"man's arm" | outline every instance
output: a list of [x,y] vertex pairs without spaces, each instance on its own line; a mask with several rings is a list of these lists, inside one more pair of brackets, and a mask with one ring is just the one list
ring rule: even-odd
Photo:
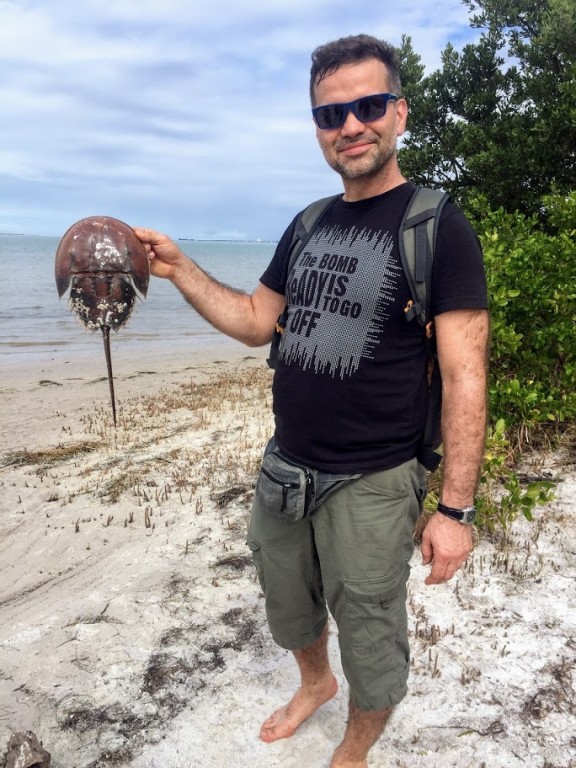
[[[489,318],[486,310],[459,310],[440,314],[434,319],[439,363],[442,376],[442,427],[444,464],[441,499],[448,507],[460,508],[473,505],[483,453],[486,425],[487,369],[487,356],[489,333]],[[434,584],[449,580],[465,561],[472,548],[472,528],[435,513],[424,530],[421,550],[424,564],[432,564],[432,570],[424,583]]]
[[205,272],[193,261],[184,254],[170,238],[153,230],[139,228],[135,228],[135,233],[145,245],[150,262],[151,273],[156,276],[170,280],[199,314],[220,331],[250,346],[259,346],[271,342],[276,321],[286,305],[284,297],[260,283],[254,292],[250,295],[220,283]]

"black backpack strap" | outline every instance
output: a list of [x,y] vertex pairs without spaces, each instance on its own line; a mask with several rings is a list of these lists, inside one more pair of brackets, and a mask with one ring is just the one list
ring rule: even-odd
[[448,199],[448,195],[440,190],[417,188],[408,205],[400,227],[399,240],[400,256],[412,298],[405,310],[406,319],[410,321],[416,318],[420,325],[425,328],[428,350],[428,376],[429,390],[427,419],[424,434],[418,452],[418,460],[426,469],[433,471],[439,466],[442,456],[435,450],[441,443],[441,418],[442,384],[430,314],[432,268],[439,220],[444,205]]
[[407,207],[400,227],[399,246],[402,265],[409,285],[412,301],[405,310],[407,320],[410,321],[416,317],[421,326],[426,326],[430,319],[429,314],[432,266],[439,219],[444,205],[448,199],[448,195],[440,190],[417,188]]
[[339,194],[317,200],[309,205],[301,214],[296,223],[292,240],[288,252],[288,256],[285,262],[283,277],[285,283],[290,272],[295,263],[296,259],[310,239],[317,225],[330,206],[343,196]]
[[442,460],[442,456],[436,449],[442,444],[441,427],[442,395],[442,382],[436,352],[429,360],[429,369],[428,373],[429,379],[428,410],[424,434],[419,446],[417,456],[418,460],[427,470],[432,471],[436,470]]
[[[316,227],[331,205],[341,198],[341,193],[314,201],[303,211],[296,222],[292,239],[288,250],[283,272],[283,282],[286,286],[289,274],[292,269],[297,258],[310,239]],[[282,333],[285,327],[286,319],[286,308],[277,320],[267,363],[270,368],[275,368]]]

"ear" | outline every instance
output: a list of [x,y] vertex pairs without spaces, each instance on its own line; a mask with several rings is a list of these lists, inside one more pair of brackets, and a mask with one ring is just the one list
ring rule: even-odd
[[397,136],[401,136],[405,132],[408,115],[408,105],[405,99],[401,97],[397,100],[396,109]]

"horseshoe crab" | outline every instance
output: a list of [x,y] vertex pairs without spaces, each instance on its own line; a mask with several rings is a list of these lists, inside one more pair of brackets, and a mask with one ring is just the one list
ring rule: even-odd
[[114,218],[102,216],[95,216],[80,220],[70,227],[61,239],[56,253],[55,272],[58,293],[61,299],[70,286],[69,305],[88,329],[94,331],[98,328],[102,329],[114,425],[116,427],[116,410],[110,347],[110,329],[117,331],[128,321],[134,307],[137,292],[144,298],[147,293],[149,278],[149,263],[144,246],[128,225]]

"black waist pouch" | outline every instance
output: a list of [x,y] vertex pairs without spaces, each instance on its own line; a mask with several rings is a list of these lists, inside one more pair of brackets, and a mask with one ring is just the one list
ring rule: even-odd
[[360,474],[330,474],[300,465],[286,458],[279,451],[273,437],[266,447],[255,492],[257,502],[271,515],[287,522],[295,522],[311,515],[325,499],[338,489],[361,476]]

